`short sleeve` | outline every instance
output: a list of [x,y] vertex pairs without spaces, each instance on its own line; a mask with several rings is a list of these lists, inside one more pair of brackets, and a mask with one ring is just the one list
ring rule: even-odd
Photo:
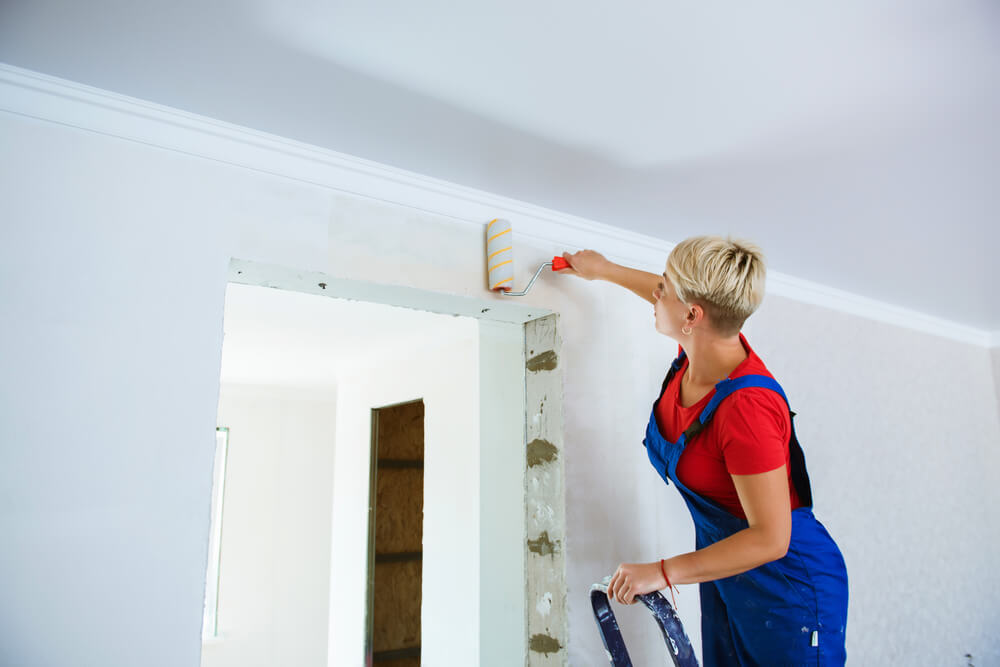
[[727,471],[735,475],[759,474],[776,469],[787,463],[790,422],[787,405],[781,396],[770,390],[761,388],[747,388],[736,392],[722,402],[715,417],[720,427],[719,439],[720,447]]

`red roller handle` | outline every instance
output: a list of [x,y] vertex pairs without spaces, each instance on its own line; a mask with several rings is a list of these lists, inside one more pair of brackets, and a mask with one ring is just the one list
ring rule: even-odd
[[552,258],[552,270],[555,271],[570,268],[569,264],[563,257],[557,256]]

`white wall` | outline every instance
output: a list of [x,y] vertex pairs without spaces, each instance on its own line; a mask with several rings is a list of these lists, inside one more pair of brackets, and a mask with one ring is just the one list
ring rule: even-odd
[[217,423],[230,429],[222,536],[218,623],[219,639],[207,641],[203,649],[201,667],[266,667],[282,664],[312,667],[326,667],[329,617],[330,565],[336,399],[334,391],[222,384]]
[[1000,347],[993,347],[991,350],[991,356],[994,385],[998,403],[998,411],[1000,411]]
[[337,442],[333,503],[333,540],[329,650],[329,665],[364,665],[365,618],[368,562],[369,483],[372,409],[419,399],[424,401],[424,499],[421,627],[421,663],[428,665],[453,665],[457,656],[479,656],[479,467],[479,352],[478,323],[475,319],[455,317],[447,327],[452,330],[443,345],[386,349],[379,365],[365,364],[338,377]]
[[[5,372],[0,377],[0,486],[9,499],[0,515],[5,547],[0,553],[0,663],[32,665],[197,665],[226,266],[232,256],[357,278],[486,298],[480,228],[394,205],[363,200],[305,183],[10,114],[0,117],[4,159],[0,165],[0,298],[7,312],[0,337]],[[797,420],[812,473],[820,515],[844,548],[852,580],[848,651],[857,664],[959,664],[967,651],[985,664],[1000,661],[1000,641],[986,626],[1000,613],[995,476],[1000,430],[987,350],[771,297],[751,326],[750,339],[786,387],[801,417]],[[651,306],[605,285],[546,276],[526,300],[561,313],[565,399],[570,652],[573,665],[601,664],[604,659],[586,598],[588,586],[623,560],[656,559],[693,545],[689,518],[672,489],[664,488],[643,458],[640,442],[650,403],[676,346],[653,333]],[[518,236],[518,284],[546,257],[562,248]],[[646,619],[634,616],[642,624],[632,652],[638,665],[662,659],[663,648]],[[686,586],[679,600],[687,628],[697,636],[697,592]]]
[[211,475],[222,332],[221,321],[227,261],[222,239],[227,219],[221,185],[192,159],[6,115],[0,118],[0,202],[0,298],[4,311],[0,384],[0,486],[6,499],[0,517],[5,546],[0,552],[0,665],[198,665],[209,516]]

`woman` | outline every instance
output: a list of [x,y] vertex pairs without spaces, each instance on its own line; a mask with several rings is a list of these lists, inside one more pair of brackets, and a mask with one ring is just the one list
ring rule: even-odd
[[813,515],[810,485],[784,393],[739,330],[763,299],[765,268],[760,250],[748,243],[715,237],[694,237],[681,242],[670,253],[663,276],[619,266],[590,250],[564,255],[571,268],[564,271],[588,279],[605,279],[628,289],[654,304],[656,330],[680,342],[680,349],[652,411],[644,442],[650,461],[665,482],[675,484],[691,512],[696,528],[696,550],[651,563],[620,564],[608,587],[609,598],[631,605],[639,595],[681,584],[700,583],[704,664],[708,665],[842,665],[846,659],[847,576],[844,561],[834,541]]

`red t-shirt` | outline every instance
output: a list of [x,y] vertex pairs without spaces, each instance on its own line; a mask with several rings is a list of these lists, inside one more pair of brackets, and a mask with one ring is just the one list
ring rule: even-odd
[[[720,505],[736,516],[746,519],[731,476],[764,473],[784,465],[788,468],[791,509],[802,506],[791,481],[788,446],[791,430],[790,417],[787,405],[780,395],[768,389],[752,387],[736,391],[720,403],[707,427],[688,443],[678,462],[677,475],[681,482],[692,491]],[[690,361],[685,357],[681,367],[664,391],[656,410],[656,418],[662,435],[672,442],[677,442],[681,434],[700,414],[715,394],[714,388],[696,404],[685,408],[679,402],[679,391],[681,379]],[[762,361],[750,347],[741,333],[739,338],[749,356],[727,377],[734,378],[746,375],[763,375],[772,377]]]

